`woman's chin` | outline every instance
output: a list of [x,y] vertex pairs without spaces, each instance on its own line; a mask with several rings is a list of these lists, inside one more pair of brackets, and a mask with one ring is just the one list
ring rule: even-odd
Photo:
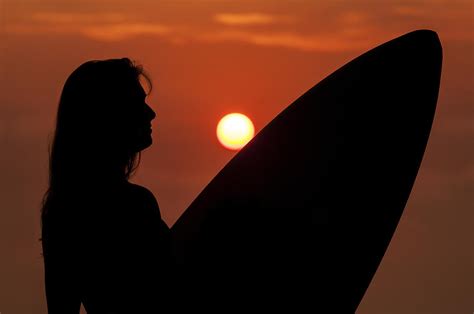
[[151,146],[153,142],[151,135],[149,136],[143,137],[136,145],[136,152],[142,151],[143,150]]

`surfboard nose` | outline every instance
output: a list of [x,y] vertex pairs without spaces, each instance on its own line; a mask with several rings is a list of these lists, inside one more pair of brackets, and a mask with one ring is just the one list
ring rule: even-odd
[[[400,41],[405,40],[410,43],[410,46],[417,46],[416,53],[412,52],[414,56],[424,60],[425,62],[429,62],[433,68],[438,70],[440,72],[442,64],[442,46],[438,35],[435,31],[429,30],[418,30],[407,34],[399,38]],[[409,46],[407,42],[407,47]]]
[[406,71],[406,75],[400,74],[406,82],[414,81],[415,77],[409,72],[416,72],[424,77],[417,77],[427,84],[432,84],[434,89],[438,90],[443,57],[442,52],[442,46],[438,35],[435,31],[426,29],[419,29],[389,41],[365,54],[368,55],[375,52],[388,60],[386,61],[403,68],[404,65],[412,67],[412,71]]
[[437,45],[440,51],[441,51],[441,44],[438,35],[435,31],[428,29],[420,29],[408,33],[394,40],[411,40],[417,42],[423,42],[428,43],[432,45]]

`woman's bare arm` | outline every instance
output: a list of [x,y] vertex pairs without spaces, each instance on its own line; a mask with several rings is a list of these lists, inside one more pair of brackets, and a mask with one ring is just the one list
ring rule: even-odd
[[78,314],[80,310],[80,300],[77,263],[77,260],[73,253],[73,244],[68,242],[66,234],[60,234],[62,227],[49,228],[46,222],[47,230],[43,229],[43,250],[45,278],[45,288],[48,310],[48,314]]

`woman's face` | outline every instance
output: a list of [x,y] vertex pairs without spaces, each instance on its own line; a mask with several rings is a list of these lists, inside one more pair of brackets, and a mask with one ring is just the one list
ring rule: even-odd
[[124,134],[122,134],[124,141],[133,152],[138,152],[148,147],[152,144],[152,126],[151,121],[157,116],[149,105],[145,102],[146,94],[143,88],[139,82],[134,86],[131,86],[130,90],[124,92],[124,97],[121,102],[124,106],[122,126],[123,128]]

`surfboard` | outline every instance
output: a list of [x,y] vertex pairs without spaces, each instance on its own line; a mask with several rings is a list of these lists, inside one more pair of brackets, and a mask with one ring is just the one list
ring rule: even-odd
[[255,136],[212,180],[172,227],[182,299],[192,309],[226,312],[230,310],[287,310],[313,313],[354,313],[381,261],[399,221],[418,172],[429,136],[437,103],[442,61],[442,48],[436,32],[428,30],[418,30],[389,41],[367,52],[348,63],[320,82],[292,103]]

